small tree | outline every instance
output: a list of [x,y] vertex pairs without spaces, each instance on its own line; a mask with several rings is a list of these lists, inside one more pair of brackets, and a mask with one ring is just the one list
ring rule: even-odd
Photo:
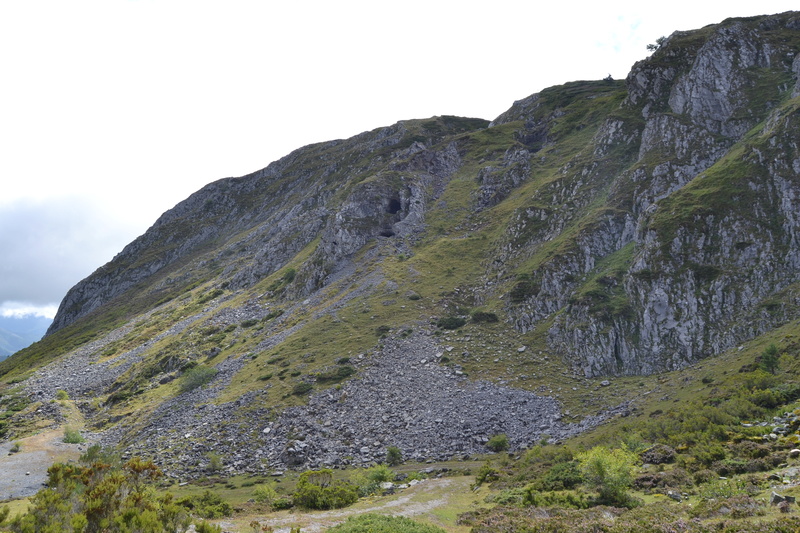
[[487,447],[491,450],[495,452],[499,452],[503,451],[508,450],[509,446],[508,438],[506,434],[497,434],[490,438],[487,443]]
[[648,51],[653,52],[657,51],[663,44],[666,40],[666,36],[662,36],[657,39],[655,43],[648,44],[646,47]]
[[350,483],[334,480],[332,470],[328,469],[313,471],[305,471],[299,478],[293,498],[296,505],[303,508],[324,510],[344,507],[353,504],[358,498],[357,488]]
[[599,446],[581,454],[577,458],[580,465],[584,481],[598,491],[600,501],[603,503],[630,506],[630,499],[627,492],[632,483],[635,466],[637,459],[636,455],[624,449],[615,449],[611,450],[605,447]]
[[253,498],[256,502],[264,504],[271,508],[273,504],[279,497],[277,491],[270,485],[265,484],[257,486],[252,493]]
[[386,459],[386,463],[391,466],[395,466],[400,464],[403,462],[403,458],[401,450],[395,446],[390,446],[387,448]]
[[208,462],[208,470],[212,472],[217,472],[222,470],[223,466],[222,457],[218,453],[210,452],[207,454]]
[[761,354],[760,367],[766,372],[773,374],[775,374],[779,367],[779,351],[777,346],[772,342]]

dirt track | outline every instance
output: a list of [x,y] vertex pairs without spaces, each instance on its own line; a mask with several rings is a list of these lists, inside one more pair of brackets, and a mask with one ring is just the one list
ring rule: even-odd
[[21,451],[10,455],[10,450],[15,443],[9,442],[0,444],[0,501],[30,497],[41,489],[47,478],[47,469],[55,462],[77,458],[86,446],[62,443],[63,430],[50,430],[18,441],[21,445]]
[[463,501],[463,494],[468,493],[473,477],[452,477],[454,478],[431,479],[393,495],[376,498],[372,500],[362,500],[350,507],[338,510],[310,512],[282,512],[272,513],[262,516],[252,516],[234,521],[219,521],[224,531],[252,531],[247,525],[251,520],[258,520],[262,526],[268,525],[274,528],[276,533],[289,533],[292,527],[300,527],[304,533],[319,533],[339,523],[346,521],[348,517],[368,513],[374,513],[408,517],[435,524],[449,531],[469,531],[470,527],[460,527],[442,520],[442,515],[468,511],[486,496],[482,492],[474,495],[474,502]]

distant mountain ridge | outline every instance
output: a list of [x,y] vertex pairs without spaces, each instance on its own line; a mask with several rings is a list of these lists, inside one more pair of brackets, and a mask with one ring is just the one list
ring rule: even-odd
[[30,315],[22,317],[6,317],[0,316],[0,359],[3,359],[16,352],[29,346],[43,337],[52,322],[52,319]]
[[[175,475],[197,475],[210,452],[223,454],[229,472],[259,472],[267,467],[368,464],[396,443],[407,456],[443,458],[480,452],[493,433],[506,433],[512,448],[527,446],[544,435],[563,438],[599,424],[610,413],[626,413],[628,398],[610,401],[593,380],[611,376],[639,376],[686,368],[800,320],[800,17],[793,13],[737,19],[669,36],[650,57],[635,64],[626,80],[573,81],[521,99],[493,121],[448,116],[403,121],[349,138],[305,146],[251,175],[212,182],[162,215],[148,231],[68,292],[44,341],[0,363],[0,380],[30,374],[23,389],[33,400],[47,402],[61,389],[86,406],[87,421],[103,442],[154,457]],[[568,421],[553,398],[570,405]],[[370,405],[370,417],[352,415]]]

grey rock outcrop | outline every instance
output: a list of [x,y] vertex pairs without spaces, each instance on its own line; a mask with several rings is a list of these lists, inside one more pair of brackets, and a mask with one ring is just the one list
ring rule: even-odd
[[[613,175],[599,174],[597,159],[565,171],[559,182],[574,198],[589,176],[609,184],[612,211],[597,214],[566,250],[541,265],[532,273],[527,298],[508,307],[517,327],[527,332],[555,313],[559,313],[548,332],[550,346],[566,354],[585,375],[650,373],[684,366],[765,332],[794,314],[794,304],[772,304],[767,311],[763,304],[798,280],[796,202],[800,190],[798,182],[797,118],[779,105],[786,102],[797,83],[797,42],[769,38],[771,32],[788,31],[798,23],[796,13],[752,21],[732,20],[707,30],[702,40],[693,32],[675,32],[652,57],[635,65],[627,79],[628,94],[621,107],[639,112],[641,118],[608,124],[595,138],[596,156],[622,146],[638,147],[635,163]],[[543,228],[531,243],[557,238],[561,232],[552,209],[527,209],[519,222]],[[601,271],[612,256],[624,265],[613,272]],[[635,142],[629,134],[612,136],[617,131],[635,132]],[[594,287],[587,290],[586,279],[595,276]]]

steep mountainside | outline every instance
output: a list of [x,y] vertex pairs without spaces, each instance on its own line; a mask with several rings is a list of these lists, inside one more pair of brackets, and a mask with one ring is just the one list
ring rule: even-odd
[[307,146],[246,177],[214,181],[168,212],[110,262],[68,292],[45,340],[0,364],[5,381],[25,379],[24,390],[35,402],[47,402],[60,388],[84,402],[84,414],[102,441],[154,456],[172,473],[190,475],[205,466],[207,453],[220,454],[230,472],[258,471],[268,466],[369,463],[393,444],[421,459],[479,452],[492,434],[506,432],[514,448],[548,437],[559,439],[577,433],[630,406],[594,385],[607,376],[650,374],[685,367],[798,319],[800,248],[800,14],[729,20],[696,31],[672,33],[652,56],[634,65],[626,81],[571,82],[522,99],[494,121],[449,117],[404,121],[347,139]]

